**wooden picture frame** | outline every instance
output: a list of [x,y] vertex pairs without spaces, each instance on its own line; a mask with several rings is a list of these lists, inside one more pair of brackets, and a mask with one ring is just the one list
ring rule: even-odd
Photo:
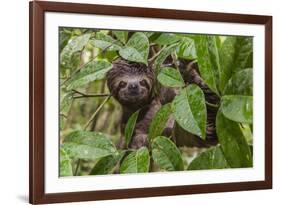
[[[29,4],[30,35],[29,33],[30,52],[29,56],[30,66],[29,80],[30,84],[30,103],[29,107],[30,123],[29,162],[30,160],[29,173],[29,201],[33,204],[82,201],[144,197],[190,194],[220,192],[265,189],[272,189],[272,16],[266,16],[252,15],[191,11],[144,8],[110,6],[87,4],[48,2],[42,1],[34,1]],[[261,25],[265,26],[265,48],[264,52],[265,58],[264,70],[265,84],[265,142],[264,146],[265,152],[265,180],[259,181],[224,183],[208,184],[188,185],[157,187],[126,189],[111,190],[89,191],[62,193],[45,193],[45,183],[44,179],[45,175],[44,150],[45,124],[45,74],[44,65],[45,61],[44,56],[45,49],[44,40],[44,16],[46,12],[60,12],[84,14],[94,14],[118,16],[150,18],[188,20],[214,22],[241,23]]]

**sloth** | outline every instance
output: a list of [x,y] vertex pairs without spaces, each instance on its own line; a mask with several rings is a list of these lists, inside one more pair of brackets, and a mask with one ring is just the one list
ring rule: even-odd
[[[156,80],[154,70],[150,67],[143,64],[125,61],[127,60],[119,59],[113,62],[113,67],[107,74],[107,84],[111,94],[122,106],[121,131],[121,137],[118,146],[121,149],[125,148],[125,143],[124,134],[125,126],[130,116],[135,112],[139,110],[139,114],[131,142],[130,141],[129,148],[136,149],[148,145],[147,135],[149,126],[153,118],[162,105],[172,101],[177,92],[175,89],[162,87],[158,95],[156,95],[155,88]],[[208,147],[217,143],[217,139],[214,126],[214,123],[217,110],[213,110],[214,108],[207,106],[208,119],[207,126],[207,136],[206,140],[203,140],[198,137],[186,132],[175,123],[171,115],[163,132],[163,136],[172,136],[172,140],[179,146],[202,147]],[[205,95],[206,100],[213,103],[217,102],[218,100],[217,96],[206,86],[198,73],[196,65],[192,62],[182,60],[178,62],[178,66],[184,79],[187,84],[194,83],[201,87]],[[170,64],[170,66],[176,66],[171,64]]]
[[131,115],[136,111],[140,110],[131,142],[128,147],[135,148],[139,148],[143,146],[147,146],[148,141],[147,138],[148,129],[149,125],[153,118],[156,112],[160,109],[161,105],[160,99],[154,95],[155,76],[152,68],[146,66],[142,64],[130,62],[123,60],[119,59],[113,63],[113,67],[107,74],[107,84],[112,96],[121,104],[123,111],[121,121],[121,132],[122,136],[120,141],[118,145],[119,148],[124,148],[125,144],[124,141],[124,132],[126,123]]

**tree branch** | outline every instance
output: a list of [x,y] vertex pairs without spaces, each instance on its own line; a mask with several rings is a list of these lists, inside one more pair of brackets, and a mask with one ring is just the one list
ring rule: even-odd
[[94,119],[97,114],[102,108],[109,99],[110,99],[111,95],[109,96],[108,96],[96,110],[92,115],[88,121],[85,125],[83,129],[84,130],[88,129],[87,128]]
[[75,90],[73,89],[72,91],[80,95],[74,96],[73,97],[74,99],[81,98],[96,97],[106,97],[111,95],[108,93],[102,93],[88,94],[81,92],[77,90]]
[[148,60],[149,62],[153,62],[151,61],[155,60],[155,58],[159,56],[159,54],[167,47],[165,46],[164,45],[162,49],[161,49],[149,59]]

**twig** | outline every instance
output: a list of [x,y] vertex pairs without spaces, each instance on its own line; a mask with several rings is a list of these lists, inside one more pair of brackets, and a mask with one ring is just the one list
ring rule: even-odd
[[97,114],[102,108],[106,102],[110,99],[111,95],[109,96],[108,96],[96,110],[92,115],[88,121],[85,125],[83,129],[84,130],[88,129],[87,128],[94,119]]
[[88,95],[75,96],[72,98],[76,99],[83,98],[98,97],[106,97],[111,95],[109,94],[86,94]]
[[61,113],[59,115],[67,119],[67,116],[65,114]]
[[173,52],[171,56],[173,61],[173,62],[177,70],[180,72],[178,60],[177,62],[177,56],[175,52],[174,53]]
[[74,99],[81,98],[96,97],[106,97],[110,95],[111,94],[103,93],[88,94],[87,94],[74,89],[72,89],[72,91],[80,95],[76,96],[73,96]]
[[150,62],[152,62],[155,58],[159,56],[162,51],[166,48],[166,46],[162,46],[164,47],[161,49],[149,59],[147,60]]

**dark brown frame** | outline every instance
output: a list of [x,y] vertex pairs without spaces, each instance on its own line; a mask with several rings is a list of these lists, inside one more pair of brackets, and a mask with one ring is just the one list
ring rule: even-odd
[[[130,7],[110,6],[87,4],[49,2],[36,1],[30,3],[29,7],[30,11],[29,17],[30,23],[30,33],[29,37],[30,47],[30,75],[30,129],[30,146],[29,154],[30,158],[29,175],[29,201],[34,204],[45,203],[66,202],[96,200],[143,197],[204,193],[234,191],[264,189],[268,189],[272,188],[272,16],[248,15],[207,12],[143,8]],[[62,193],[46,194],[44,191],[44,100],[45,97],[44,86],[44,13],[49,11],[52,12],[61,12],[110,15],[118,16],[145,17],[168,19],[194,20],[216,22],[243,23],[265,25],[265,181],[260,181],[227,183],[162,187],[97,191]]]

